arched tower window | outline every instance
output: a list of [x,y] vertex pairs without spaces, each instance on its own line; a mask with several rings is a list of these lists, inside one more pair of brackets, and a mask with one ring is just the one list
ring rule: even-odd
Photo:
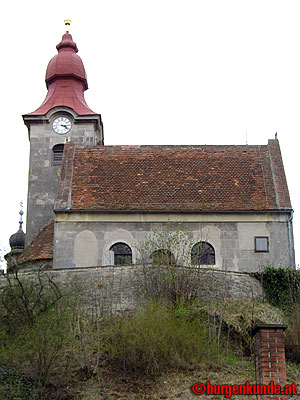
[[127,244],[119,242],[120,243],[116,243],[110,247],[110,250],[114,252],[114,265],[131,265],[132,263],[132,251],[130,247]]
[[167,249],[161,249],[154,251],[151,255],[151,257],[153,261],[153,263],[157,264],[166,265],[174,265],[175,263],[175,258],[171,251]]
[[64,144],[56,144],[52,149],[52,165],[55,166],[61,166],[62,162],[63,152],[64,148]]
[[215,251],[212,245],[207,242],[197,242],[193,247],[191,251],[191,260],[193,265],[215,265]]

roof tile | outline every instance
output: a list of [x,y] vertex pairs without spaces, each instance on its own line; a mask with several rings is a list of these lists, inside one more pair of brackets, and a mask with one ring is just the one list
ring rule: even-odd
[[27,247],[24,251],[17,259],[17,263],[20,264],[36,260],[44,260],[53,258],[53,245],[54,225],[54,221],[52,221],[47,224],[31,243]]
[[242,210],[265,211],[291,208],[278,140],[270,140],[267,146],[97,146],[93,147],[77,146],[71,143],[66,144],[60,183],[55,206],[55,210],[118,211],[125,210],[174,211],[237,211]]

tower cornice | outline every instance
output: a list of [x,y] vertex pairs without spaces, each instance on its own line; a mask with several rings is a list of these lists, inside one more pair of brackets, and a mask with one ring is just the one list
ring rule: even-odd
[[103,125],[101,117],[101,114],[79,115],[71,108],[62,106],[58,106],[53,108],[52,108],[44,115],[39,115],[31,113],[32,114],[26,114],[22,116],[24,123],[28,129],[29,141],[30,139],[30,126],[33,124],[44,124],[44,123],[48,124],[58,115],[67,114],[73,118],[75,124],[80,123],[87,123],[87,122],[95,124],[95,131],[99,131],[99,143],[102,144],[104,143],[103,132]]

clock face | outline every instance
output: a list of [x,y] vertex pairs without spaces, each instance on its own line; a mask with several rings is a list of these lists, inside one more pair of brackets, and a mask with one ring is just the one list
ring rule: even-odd
[[71,127],[71,123],[69,119],[65,117],[58,117],[60,118],[56,118],[53,123],[53,129],[56,133],[61,134],[65,134],[70,131]]

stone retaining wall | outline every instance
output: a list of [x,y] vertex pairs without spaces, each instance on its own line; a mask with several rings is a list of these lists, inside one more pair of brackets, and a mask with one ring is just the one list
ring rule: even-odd
[[[124,266],[122,267],[101,267],[55,270],[45,271],[45,274],[53,279],[61,289],[74,290],[79,290],[82,294],[82,301],[90,308],[100,304],[114,311],[133,309],[145,296],[144,286],[147,281],[143,267],[139,266]],[[215,270],[208,270],[204,269],[200,272],[202,276],[199,283],[198,294],[200,298],[205,299],[211,298],[222,299],[226,297],[239,298],[248,298],[257,300],[261,300],[263,295],[262,287],[258,281],[247,273],[227,272]],[[19,275],[34,278],[38,272],[20,272]],[[0,287],[5,285],[5,277],[0,276]]]

